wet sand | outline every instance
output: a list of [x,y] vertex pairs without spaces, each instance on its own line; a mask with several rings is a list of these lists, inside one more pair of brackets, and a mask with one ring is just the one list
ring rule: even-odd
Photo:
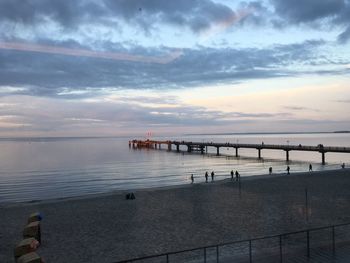
[[[276,234],[314,227],[350,222],[350,169],[305,173],[285,175],[258,176],[247,178],[242,177],[240,190],[238,183],[229,180],[173,187],[141,190],[135,190],[136,200],[125,200],[125,191],[102,195],[32,203],[8,204],[0,204],[1,219],[0,224],[0,262],[13,262],[13,248],[21,239],[22,230],[30,213],[40,210],[44,217],[42,224],[42,245],[38,253],[48,262],[111,262],[129,258],[209,245],[213,244]],[[308,188],[308,206],[310,210],[308,222],[305,216],[305,188]]]

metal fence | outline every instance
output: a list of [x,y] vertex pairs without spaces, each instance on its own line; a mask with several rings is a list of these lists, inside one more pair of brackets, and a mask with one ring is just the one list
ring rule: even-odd
[[[295,251],[304,255],[309,258],[311,254],[311,245],[316,246],[327,246],[335,254],[337,242],[344,241],[349,241],[349,237],[350,229],[343,229],[350,226],[350,223],[343,224],[331,225],[327,226],[274,235],[267,236],[244,240],[229,242],[177,251],[129,259],[115,262],[116,263],[139,262],[178,262],[182,261],[187,262],[220,262],[221,259],[235,258],[240,251],[244,250],[247,252],[239,255],[240,258],[252,263],[258,254],[262,255],[260,251],[268,251],[265,255],[274,255],[278,258],[278,262],[282,262],[288,258],[288,252],[295,256]],[[239,249],[230,253],[223,253],[225,247],[237,245]],[[186,259],[186,253],[195,253],[191,260]],[[272,246],[272,240],[277,241]]]

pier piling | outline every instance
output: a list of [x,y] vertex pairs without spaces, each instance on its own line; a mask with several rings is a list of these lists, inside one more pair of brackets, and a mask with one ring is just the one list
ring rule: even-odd
[[285,150],[286,152],[286,161],[289,162],[289,150]]
[[322,152],[322,165],[325,165],[325,152]]
[[192,151],[191,145],[187,145],[187,151],[190,152]]

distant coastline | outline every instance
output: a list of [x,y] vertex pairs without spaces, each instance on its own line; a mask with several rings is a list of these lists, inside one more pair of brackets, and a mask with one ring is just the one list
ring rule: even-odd
[[350,131],[332,131],[328,132],[248,132],[230,133],[195,133],[183,134],[186,136],[196,136],[201,135],[199,136],[208,135],[277,135],[296,134],[325,134],[344,133],[350,133]]
[[335,131],[332,133],[350,133],[350,131]]
[[28,136],[30,137],[0,137],[0,141],[14,141],[12,140],[21,141],[39,142],[48,141],[52,141],[67,140],[86,139],[105,139],[124,138],[130,138],[130,136],[56,136],[48,137],[46,136],[42,137],[34,136],[32,137]]

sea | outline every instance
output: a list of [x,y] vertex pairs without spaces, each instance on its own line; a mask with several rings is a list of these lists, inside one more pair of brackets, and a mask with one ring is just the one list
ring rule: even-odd
[[[257,149],[239,149],[239,157],[235,157],[235,150],[231,148],[220,148],[220,156],[216,156],[216,148],[208,146],[208,152],[202,155],[196,152],[188,153],[185,148],[180,148],[180,152],[168,151],[164,144],[163,149],[134,149],[129,147],[128,141],[134,139],[147,139],[142,137],[110,137],[86,138],[0,138],[0,203],[33,202],[54,199],[59,199],[105,193],[121,190],[128,190],[190,184],[190,175],[194,174],[194,183],[205,183],[204,173],[215,171],[215,180],[223,180],[230,177],[230,170],[239,171],[242,177],[268,174],[269,167],[273,167],[273,174],[285,174],[287,165],[291,167],[291,173],[306,172],[311,163],[314,171],[340,169],[343,162],[350,167],[350,153],[326,153],[326,165],[321,165],[321,154],[316,152],[306,152],[290,151],[290,162],[285,161],[286,156],[285,152],[280,150],[262,150],[262,159],[258,159]],[[151,137],[155,140],[173,140],[199,142],[258,143],[271,144],[298,145],[315,145],[350,147],[350,133],[313,133],[299,134],[236,134],[214,135],[187,135],[168,137]]]

